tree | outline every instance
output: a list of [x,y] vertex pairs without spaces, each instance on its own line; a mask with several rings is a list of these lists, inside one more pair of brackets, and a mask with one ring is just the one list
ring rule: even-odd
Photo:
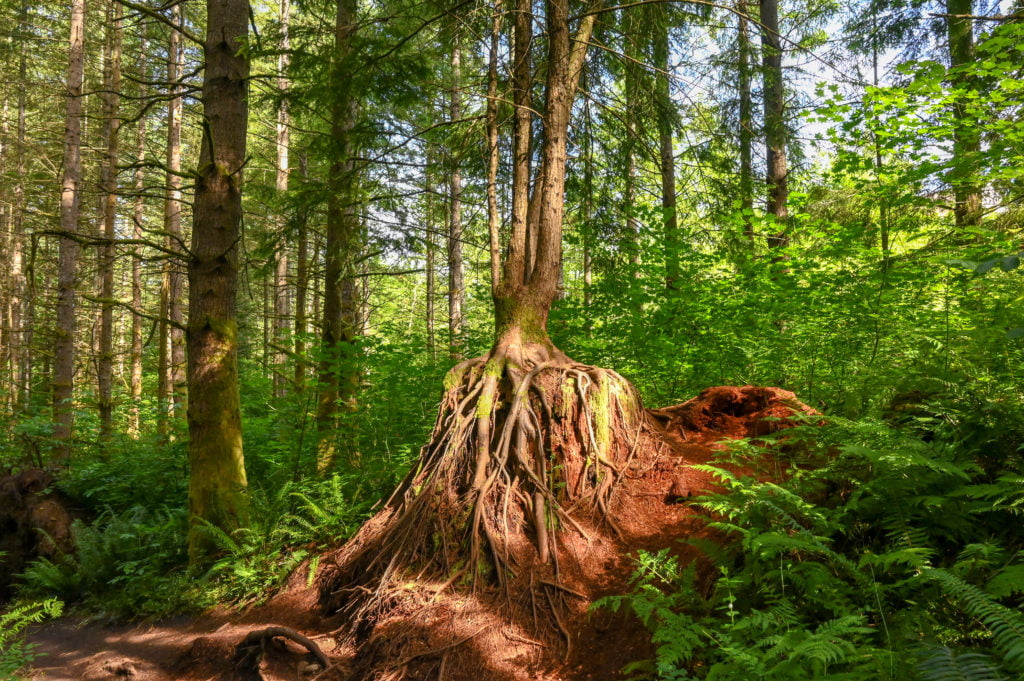
[[760,13],[763,73],[764,129],[766,152],[766,170],[767,194],[766,213],[774,218],[775,233],[769,237],[769,247],[782,248],[788,245],[787,223],[788,219],[788,192],[787,139],[785,123],[785,95],[782,60],[781,35],[779,31],[778,0],[760,0]]
[[965,111],[971,106],[972,78],[965,74],[965,68],[973,63],[975,59],[973,0],[946,0],[946,11],[948,48],[953,87],[960,91],[961,96],[953,107],[954,124],[953,133],[954,142],[950,176],[955,202],[954,213],[956,226],[980,225],[981,213],[981,190],[975,177],[976,158],[980,151],[981,138],[978,125]]
[[250,10],[248,0],[207,0],[207,34],[203,49],[205,67],[202,92],[203,114],[203,136],[196,181],[189,269],[189,308],[187,329],[189,402],[188,413],[190,479],[189,490],[189,556],[192,563],[201,562],[214,548],[206,525],[228,532],[245,524],[247,513],[237,360],[238,346],[236,312],[239,243],[242,217],[242,173],[246,154],[248,57],[245,48]]
[[55,427],[53,435],[58,444],[55,454],[59,460],[70,458],[73,421],[73,397],[75,358],[75,328],[77,268],[79,245],[77,240],[82,181],[81,150],[82,90],[84,78],[84,46],[85,0],[73,0],[71,7],[67,90],[68,94],[64,140],[64,157],[60,204],[60,225],[62,234],[59,243],[57,317],[52,384],[52,410]]
[[[322,577],[321,593],[335,608],[348,593],[357,595],[346,603],[351,611],[371,617],[407,570],[449,584],[462,577],[475,582],[483,574],[503,585],[513,564],[549,566],[558,554],[558,533],[549,531],[554,524],[572,524],[574,513],[605,513],[616,478],[617,462],[628,456],[627,433],[634,430],[639,400],[630,384],[613,372],[575,363],[553,344],[547,330],[549,311],[557,295],[561,262],[569,117],[597,13],[583,10],[572,36],[569,0],[548,0],[544,17],[547,39],[547,57],[538,67],[546,75],[539,165],[530,184],[526,172],[529,111],[527,95],[531,78],[529,3],[520,1],[514,14],[513,97],[515,102],[512,229],[502,265],[501,278],[494,290],[495,340],[488,354],[461,362],[445,378],[445,391],[430,443],[423,448],[418,462],[381,512],[351,543],[350,557]],[[372,584],[375,588],[348,588]]]
[[100,437],[109,441],[113,427],[114,302],[115,229],[118,189],[117,180],[120,124],[119,115],[123,29],[123,6],[115,0],[108,3],[106,20],[105,67],[103,78],[102,116],[103,120],[102,138],[105,142],[105,157],[101,173],[101,236],[103,240],[99,255],[99,264],[101,312],[97,369]]
[[[316,422],[318,437],[317,470],[323,475],[334,466],[338,455],[336,430],[339,405],[352,410],[359,385],[356,344],[359,315],[355,263],[361,240],[361,225],[355,196],[357,184],[353,134],[358,106],[348,70],[350,66],[357,29],[357,3],[353,0],[338,0],[335,19],[334,48],[331,76],[335,89],[331,109],[331,141],[334,149],[327,179],[328,196],[322,339],[318,405]],[[353,458],[356,451],[350,450],[346,454]]]

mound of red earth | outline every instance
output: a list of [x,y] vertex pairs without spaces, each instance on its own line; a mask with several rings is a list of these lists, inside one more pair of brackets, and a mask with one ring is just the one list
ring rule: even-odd
[[[696,550],[681,540],[712,535],[687,500],[716,486],[709,475],[692,467],[710,461],[724,440],[761,437],[817,414],[788,391],[767,387],[711,387],[692,400],[676,406],[647,411],[633,445],[636,450],[616,489],[609,520],[580,518],[578,526],[564,530],[552,565],[525,566],[518,574],[530,584],[508,583],[502,589],[462,583],[436,583],[413,575],[390,594],[374,619],[353,625],[343,610],[323,611],[324,594],[309,585],[309,568],[297,571],[288,589],[265,605],[235,617],[225,613],[180,625],[111,629],[93,627],[71,634],[64,623],[42,629],[34,639],[41,654],[34,679],[135,679],[157,681],[176,679],[308,679],[346,681],[412,679],[458,681],[520,680],[577,681],[620,678],[622,666],[652,654],[648,635],[632,617],[589,607],[604,596],[629,592],[637,551],[668,548],[685,561],[700,560]],[[321,573],[344,561],[346,548],[322,558]],[[352,541],[372,536],[374,523],[386,522],[378,515]],[[69,655],[68,636],[91,640]]]
[[34,467],[18,472],[0,476],[0,604],[11,595],[12,584],[15,578],[33,558],[40,556],[54,558],[61,554],[71,552],[74,548],[71,530],[72,516],[64,499],[50,488],[54,477],[48,472]]

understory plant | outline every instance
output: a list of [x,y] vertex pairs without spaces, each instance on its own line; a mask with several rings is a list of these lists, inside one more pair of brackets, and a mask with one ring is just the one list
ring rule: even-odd
[[925,436],[879,422],[834,420],[828,427],[787,430],[786,443],[741,441],[713,464],[698,467],[716,476],[722,491],[694,499],[718,540],[689,539],[702,550],[708,564],[682,566],[671,550],[639,554],[631,594],[603,599],[601,606],[631,611],[648,628],[657,647],[654,659],[639,661],[628,669],[635,679],[894,679],[1010,681],[1024,676],[1024,535],[1020,532],[1021,462],[1017,454],[979,466],[980,451],[966,447],[955,429],[941,427]]
[[23,635],[25,628],[32,624],[60,616],[63,608],[62,602],[54,597],[44,600],[15,604],[4,612],[0,612],[0,681],[12,681],[17,678],[17,672],[33,661],[34,657],[32,645],[25,642]]

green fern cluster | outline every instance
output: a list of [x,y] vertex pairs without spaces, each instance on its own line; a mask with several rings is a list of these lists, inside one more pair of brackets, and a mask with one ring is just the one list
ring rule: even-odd
[[26,643],[22,636],[26,627],[44,620],[60,616],[63,606],[62,602],[55,598],[15,605],[5,612],[0,613],[0,681],[12,681],[17,678],[17,672],[33,660],[34,656],[31,644]]
[[[699,467],[717,478],[724,491],[696,499],[710,526],[731,539],[723,547],[697,541],[718,571],[710,584],[697,578],[693,567],[682,569],[669,551],[640,555],[632,593],[603,600],[601,606],[632,611],[649,630],[657,647],[656,657],[630,666],[634,678],[787,681],[801,679],[919,679],[926,681],[1017,679],[1024,677],[1024,578],[1024,534],[1019,531],[1020,472],[1016,461],[1007,458],[996,471],[978,464],[977,455],[953,437],[925,438],[872,421],[846,422],[839,419],[828,426],[794,434],[806,444],[801,450],[766,442],[741,442],[716,465]],[[754,476],[741,476],[731,463],[754,469]]]

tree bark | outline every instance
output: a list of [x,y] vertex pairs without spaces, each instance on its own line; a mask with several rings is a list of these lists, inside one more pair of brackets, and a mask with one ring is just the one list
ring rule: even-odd
[[[355,257],[361,245],[359,217],[356,208],[356,184],[352,134],[355,123],[356,103],[348,70],[353,41],[357,29],[356,0],[338,0],[335,29],[335,62],[332,73],[335,97],[331,107],[331,136],[336,146],[330,170],[325,257],[324,302],[322,337],[322,357],[319,375],[320,389],[316,422],[318,437],[317,470],[323,476],[335,465],[338,455],[337,419],[340,404],[348,411],[354,409],[359,380],[355,342],[359,320]],[[353,437],[345,437],[344,453],[350,464],[354,464],[357,457]]]
[[53,436],[56,442],[55,457],[64,462],[70,457],[73,422],[73,390],[74,386],[77,264],[79,249],[77,240],[81,193],[81,141],[82,91],[84,76],[84,44],[85,0],[72,0],[70,20],[69,63],[67,83],[68,94],[64,140],[63,173],[60,203],[60,227],[65,236],[60,239],[58,262],[58,282],[52,389]]
[[[955,223],[958,227],[973,226],[981,223],[981,190],[975,178],[976,157],[980,151],[980,137],[977,124],[966,111],[968,95],[974,89],[971,77],[961,73],[954,73],[951,79],[954,87],[965,96],[954,104],[954,145],[950,178],[954,193],[955,204],[954,211]],[[948,46],[950,65],[954,70],[975,62],[975,48],[973,30],[973,0],[946,0]]]
[[766,213],[775,219],[774,227],[777,231],[767,239],[771,248],[783,248],[788,245],[789,239],[787,230],[788,214],[787,138],[785,126],[785,108],[781,42],[779,33],[778,0],[760,0],[760,12],[762,47],[764,106],[764,121],[766,152],[766,172],[767,194]]
[[662,185],[662,206],[664,225],[664,238],[666,253],[666,288],[673,289],[678,286],[680,275],[680,258],[679,254],[681,243],[678,226],[673,135],[673,122],[675,118],[675,108],[671,98],[669,71],[669,18],[662,13],[654,39],[653,52],[655,70],[655,86],[656,108],[659,136],[660,166]]
[[[462,184],[460,168],[460,151],[455,149],[450,154],[449,197],[450,201],[447,244],[449,275],[448,299],[449,315],[449,355],[452,360],[460,360],[463,356],[462,330],[465,296],[462,247],[462,235],[463,229],[461,212],[462,200]],[[449,115],[449,119],[454,125],[462,116],[461,95],[461,60],[460,33],[457,28],[453,37],[453,46],[451,55],[452,83]]]
[[101,309],[97,376],[100,440],[107,441],[112,434],[113,400],[114,318],[114,243],[118,184],[117,180],[120,124],[119,117],[122,45],[122,30],[123,6],[118,2],[111,0],[108,7],[106,28],[107,34],[102,110],[103,129],[102,136],[106,143],[104,164],[101,171],[102,217],[102,236],[106,241],[99,252]]
[[502,5],[502,0],[494,0],[492,26],[488,54],[488,82],[486,116],[488,155],[487,195],[490,275],[492,295],[496,292],[500,276],[500,232],[501,220],[497,199],[497,180],[500,156],[499,141],[499,131],[497,110],[498,84],[498,48],[500,40]]
[[[143,368],[142,364],[143,342],[143,319],[139,312],[142,308],[142,260],[140,247],[137,242],[132,248],[131,287],[132,304],[129,381],[130,403],[128,418],[127,431],[130,437],[137,439],[140,433],[140,412],[142,393]],[[145,109],[139,117],[136,144],[136,167],[134,175],[133,239],[138,242],[143,238],[143,228],[145,217],[145,174],[144,167],[148,117]],[[144,35],[140,38],[139,73],[145,81],[146,49],[148,43]],[[139,98],[145,102],[147,91],[145,84],[140,84]]]
[[738,25],[738,75],[740,176],[739,180],[740,206],[745,236],[753,249],[755,237],[753,225],[753,176],[752,163],[753,129],[751,81],[751,63],[752,51],[750,39],[748,13],[751,7],[746,0],[741,0],[737,3]]
[[[568,0],[547,0],[548,60],[541,163],[534,186],[534,197],[524,233],[512,232],[502,280],[495,298],[495,320],[497,345],[511,345],[525,349],[530,345],[551,356],[560,355],[551,342],[547,330],[548,313],[557,293],[561,262],[562,222],[564,214],[564,192],[567,155],[567,133],[572,103],[578,84],[588,43],[594,26],[595,15],[587,12],[581,20],[574,40],[570,35]],[[527,258],[528,244],[535,244],[535,257]],[[517,93],[517,117],[521,116],[519,98]],[[517,68],[522,58],[517,52]],[[516,87],[528,81],[517,80]]]
[[[280,211],[277,217],[278,246],[274,280],[274,339],[275,345],[273,383],[275,397],[284,398],[287,392],[287,371],[288,357],[284,349],[287,337],[291,303],[288,282],[288,241],[284,235],[287,219]],[[276,139],[277,162],[275,188],[279,198],[283,199],[288,190],[289,174],[290,117],[287,97],[289,86],[287,73],[290,60],[289,52],[290,46],[289,32],[290,24],[290,0],[280,0],[279,13],[281,28],[278,62],[278,88],[281,99],[278,105]]]
[[204,124],[193,211],[193,229],[189,263],[188,380],[191,396],[188,407],[190,480],[189,493],[189,554],[192,564],[203,562],[215,548],[206,524],[228,533],[246,523],[247,515],[238,376],[236,302],[238,279],[238,244],[241,233],[242,207],[242,171],[246,152],[248,56],[244,47],[248,32],[249,8],[248,0],[207,0],[208,25],[204,49],[205,66],[202,94]]
[[[167,72],[174,96],[168,103],[167,178],[167,190],[165,208],[165,227],[168,247],[175,251],[180,251],[183,245],[181,187],[181,144],[183,109],[183,101],[180,82],[184,55],[181,34],[171,29],[169,39]],[[168,284],[168,316],[171,323],[169,331],[170,351],[169,374],[169,388],[174,414],[185,414],[187,382],[185,371],[186,355],[186,344],[184,332],[185,312],[184,308],[185,292],[180,259],[167,260],[170,266]],[[180,3],[173,6],[171,20],[180,25],[183,21],[182,7]]]

